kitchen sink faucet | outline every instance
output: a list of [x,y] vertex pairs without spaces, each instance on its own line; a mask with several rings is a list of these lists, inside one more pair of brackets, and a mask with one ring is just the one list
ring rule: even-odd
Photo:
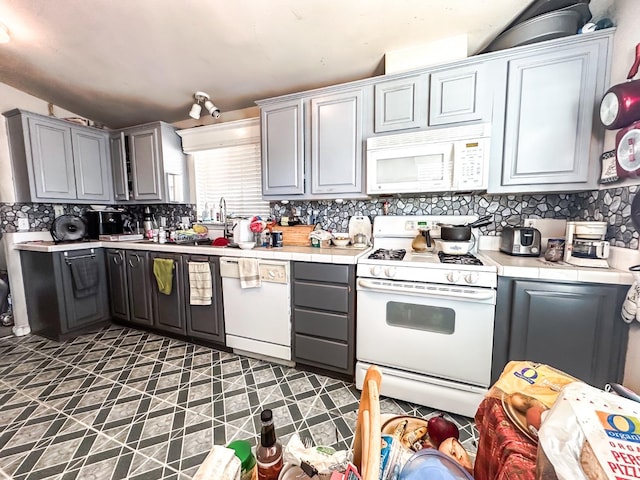
[[224,238],[228,238],[232,235],[228,228],[227,209],[226,205],[226,201],[224,197],[220,197],[219,204],[219,213],[220,219],[223,223],[224,229],[223,234]]

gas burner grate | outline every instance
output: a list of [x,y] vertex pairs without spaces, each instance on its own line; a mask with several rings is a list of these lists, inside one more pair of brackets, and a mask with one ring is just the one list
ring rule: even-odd
[[440,251],[438,254],[441,263],[451,264],[474,265],[484,265],[479,259],[474,256],[470,254],[446,254]]
[[395,260],[399,261],[403,259],[406,253],[406,249],[378,249],[368,256],[369,259],[384,260]]

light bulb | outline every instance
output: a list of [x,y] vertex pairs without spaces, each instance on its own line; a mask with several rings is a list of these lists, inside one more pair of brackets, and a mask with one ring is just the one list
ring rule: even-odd
[[199,120],[202,107],[198,103],[194,103],[189,113],[189,116],[194,119]]

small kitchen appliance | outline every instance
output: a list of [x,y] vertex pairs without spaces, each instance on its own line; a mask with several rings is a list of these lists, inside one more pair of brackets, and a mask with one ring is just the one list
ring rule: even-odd
[[55,243],[64,242],[69,242],[82,241],[86,238],[87,228],[86,224],[83,218],[79,216],[71,214],[65,214],[55,218],[52,224],[50,231],[52,237]]
[[529,227],[525,227],[515,226],[517,227],[506,226],[502,232],[499,250],[504,253],[515,256],[530,256],[535,257],[539,256],[541,249],[541,236],[540,231],[535,228]]
[[238,245],[244,242],[250,242],[254,240],[254,235],[250,228],[251,219],[245,218],[240,218],[233,220],[236,222],[233,227],[233,243]]
[[605,240],[607,231],[607,222],[577,221],[569,221],[567,225],[565,244],[564,261],[577,266],[605,268],[609,267],[607,260],[609,253],[610,243]]
[[94,210],[87,210],[85,214],[87,225],[87,236],[91,239],[99,239],[99,235],[120,235],[124,233],[123,220],[124,213],[119,211],[111,210],[102,210],[98,211]]
[[488,167],[490,136],[490,124],[477,124],[461,127],[451,127],[415,132],[378,136],[367,139],[367,194],[383,194],[412,193],[447,191],[462,191],[485,190],[488,182]]

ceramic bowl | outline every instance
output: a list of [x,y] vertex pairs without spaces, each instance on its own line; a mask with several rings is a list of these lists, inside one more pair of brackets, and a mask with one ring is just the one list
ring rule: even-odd
[[332,240],[335,245],[343,247],[348,245],[350,243],[350,239],[348,237],[346,238],[335,238],[335,236]]
[[255,242],[240,242],[238,245],[240,249],[247,249],[245,250],[251,249],[255,247]]

